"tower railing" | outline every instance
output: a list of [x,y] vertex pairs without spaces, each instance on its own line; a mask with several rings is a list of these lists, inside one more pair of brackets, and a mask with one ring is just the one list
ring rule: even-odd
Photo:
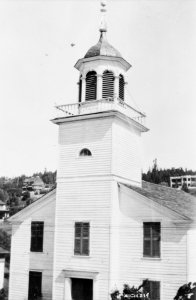
[[102,112],[113,111],[117,111],[121,113],[135,121],[143,125],[144,125],[146,115],[127,104],[122,100],[119,98],[113,98],[109,97],[104,99],[75,103],[55,106],[58,111],[58,118],[76,116]]

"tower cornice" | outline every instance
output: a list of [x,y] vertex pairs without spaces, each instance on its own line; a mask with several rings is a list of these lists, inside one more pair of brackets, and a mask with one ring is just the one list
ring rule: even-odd
[[73,122],[90,119],[104,118],[109,117],[116,117],[122,120],[123,122],[131,124],[132,126],[136,128],[141,132],[146,132],[150,130],[142,124],[129,117],[118,111],[114,110],[108,110],[110,111],[105,111],[101,112],[91,113],[83,115],[78,115],[62,117],[58,117],[54,119],[51,120],[53,123],[58,125],[69,122]]
[[83,64],[85,64],[89,62],[99,61],[103,61],[108,62],[106,61],[118,62],[125,70],[126,71],[130,70],[131,64],[127,62],[124,58],[120,57],[108,56],[100,55],[98,56],[97,56],[86,58],[79,59],[74,66],[76,69],[80,71]]

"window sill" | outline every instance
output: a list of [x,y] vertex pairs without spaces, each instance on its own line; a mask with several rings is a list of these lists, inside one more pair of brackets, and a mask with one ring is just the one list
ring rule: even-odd
[[78,156],[77,159],[92,159],[93,158],[92,154],[91,156]]
[[30,253],[41,254],[45,254],[44,251],[31,251],[30,249]]
[[91,256],[87,255],[74,255],[71,257],[76,258],[91,258]]
[[149,261],[148,260],[150,261],[154,260],[152,261],[160,261],[163,259],[160,257],[141,257],[141,260],[145,260]]

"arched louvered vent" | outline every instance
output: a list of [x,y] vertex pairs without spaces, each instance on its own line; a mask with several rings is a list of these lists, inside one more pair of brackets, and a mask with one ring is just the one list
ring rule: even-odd
[[123,75],[120,74],[119,79],[119,98],[122,100],[124,100],[124,88],[125,82],[124,84],[124,79]]
[[110,71],[107,70],[103,72],[103,83],[102,94],[102,98],[114,97],[114,74]]
[[82,76],[81,74],[79,81],[78,85],[79,83],[79,96],[78,94],[79,98],[79,102],[81,102],[82,94]]
[[89,149],[85,148],[81,150],[79,154],[79,156],[92,156],[91,151]]
[[87,73],[86,78],[86,95],[85,100],[87,101],[96,100],[97,84],[97,76],[95,71],[91,71]]

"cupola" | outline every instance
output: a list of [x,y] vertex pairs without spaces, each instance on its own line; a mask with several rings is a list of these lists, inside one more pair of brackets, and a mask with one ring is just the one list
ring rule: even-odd
[[83,58],[79,59],[75,65],[75,68],[80,72],[79,79],[79,90],[78,94],[79,102],[92,101],[104,99],[112,99],[117,98],[121,101],[124,101],[125,94],[124,90],[126,81],[125,79],[127,70],[132,66],[122,57],[119,51],[114,48],[107,40],[106,34],[107,28],[105,20],[105,15],[106,9],[104,3],[101,3],[102,6],[101,11],[102,15],[102,19],[99,31],[100,31],[100,37],[98,43],[93,46],[88,50]]

